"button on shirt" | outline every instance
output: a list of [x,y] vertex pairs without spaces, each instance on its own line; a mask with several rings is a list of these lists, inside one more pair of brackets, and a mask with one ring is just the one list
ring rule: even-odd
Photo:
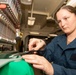
[[62,35],[60,35],[56,37],[47,45],[42,53],[43,56],[47,59],[48,59],[49,62],[53,62],[52,65],[54,69],[54,75],[76,75],[76,39],[74,39],[71,43],[67,45],[66,35],[64,34]]

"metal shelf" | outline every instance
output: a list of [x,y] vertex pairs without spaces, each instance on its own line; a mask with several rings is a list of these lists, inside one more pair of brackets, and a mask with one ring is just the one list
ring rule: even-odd
[[12,22],[13,23],[15,27],[19,27],[17,26],[20,25],[21,16],[22,16],[20,5],[20,1],[18,0],[0,0],[0,3],[5,4],[6,4],[7,7],[5,9],[1,9],[8,17]]

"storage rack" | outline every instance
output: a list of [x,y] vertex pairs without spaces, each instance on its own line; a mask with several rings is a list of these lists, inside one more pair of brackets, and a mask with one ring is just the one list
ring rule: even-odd
[[0,43],[14,44],[15,44],[14,40],[16,36],[16,28],[19,28],[21,20],[22,14],[20,6],[20,0],[0,0],[0,4],[5,4],[6,6],[6,8],[4,9],[0,9]]
[[1,5],[2,4],[6,4],[7,8],[6,6],[6,9],[2,9],[2,10],[8,17],[12,22],[13,23],[15,27],[19,27],[17,26],[20,25],[21,17],[22,15],[20,5],[20,0],[0,0]]

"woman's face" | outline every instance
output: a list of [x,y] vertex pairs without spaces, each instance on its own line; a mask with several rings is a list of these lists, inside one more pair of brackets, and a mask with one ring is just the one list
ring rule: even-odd
[[67,34],[72,34],[70,33],[76,32],[76,15],[73,13],[72,13],[65,9],[60,9],[57,13],[56,15],[59,26],[62,30],[63,32]]

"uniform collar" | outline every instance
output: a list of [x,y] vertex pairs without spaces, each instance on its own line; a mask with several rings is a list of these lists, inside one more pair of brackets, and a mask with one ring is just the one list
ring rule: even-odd
[[58,41],[58,45],[64,50],[68,49],[71,48],[69,49],[76,48],[76,39],[74,39],[71,43],[67,45],[66,36],[67,35],[65,35],[61,37],[61,41],[59,38]]

